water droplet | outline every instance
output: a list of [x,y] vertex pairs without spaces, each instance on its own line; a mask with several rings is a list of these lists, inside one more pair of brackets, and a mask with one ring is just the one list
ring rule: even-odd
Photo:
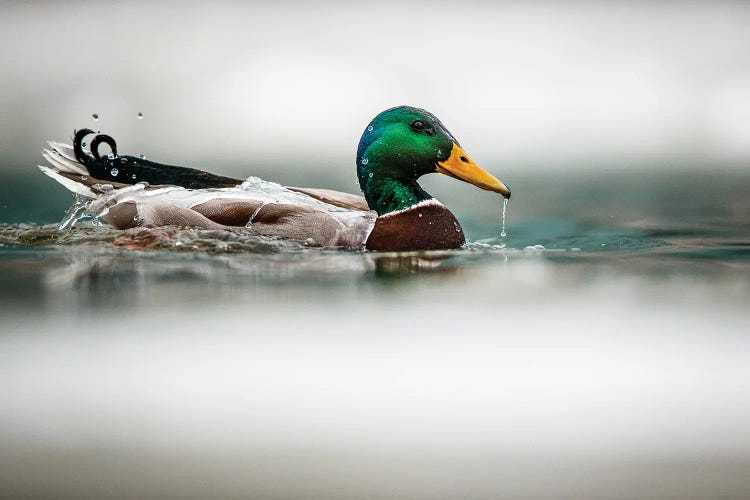
[[127,163],[128,160],[125,158],[121,158],[121,163]]
[[136,179],[136,174],[132,174],[132,179]]
[[442,152],[439,148],[436,152],[436,154],[439,158],[442,154]]
[[371,171],[368,175],[368,177],[372,178],[373,177],[373,173]]
[[369,162],[368,158],[363,158],[361,161],[362,165],[367,165]]
[[116,158],[117,157],[113,154],[109,154],[107,158],[110,160],[112,160]]
[[86,142],[82,142],[82,147],[86,147],[87,145],[87,143]]
[[144,116],[142,112],[138,112],[137,115],[138,119],[143,119]]
[[422,218],[421,217],[424,215],[422,213],[418,213],[418,217]]
[[117,168],[112,168],[110,172],[111,176],[115,177],[117,176],[119,172]]
[[141,159],[145,159],[145,155],[144,154],[140,154],[139,157]]
[[500,236],[504,239],[507,235],[505,228],[506,228],[506,214],[507,210],[508,200],[507,198],[504,198],[503,202],[502,215],[502,226]]
[[368,132],[369,131],[373,131],[373,125],[372,127],[371,125],[367,127]]
[[99,119],[99,115],[96,113],[92,114],[92,116],[93,120],[97,121]]

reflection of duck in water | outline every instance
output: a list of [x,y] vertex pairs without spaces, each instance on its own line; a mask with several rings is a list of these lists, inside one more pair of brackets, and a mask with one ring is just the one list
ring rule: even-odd
[[[231,226],[249,227],[259,234],[311,241],[318,245],[390,251],[458,248],[465,243],[463,231],[451,212],[421,188],[417,181],[422,175],[439,172],[510,198],[510,191],[505,185],[473,162],[439,120],[424,110],[403,106],[386,110],[375,117],[363,133],[357,152],[357,174],[364,197],[323,189],[284,187],[257,179],[242,180],[219,176],[195,169],[158,164],[138,157],[118,155],[114,138],[98,134],[90,143],[90,153],[84,150],[84,138],[93,132],[87,129],[76,132],[73,147],[57,143],[43,153],[53,168],[42,167],[43,171],[75,193],[94,200],[87,210],[119,229],[142,225],[171,225],[216,228]],[[112,154],[103,158],[98,151],[102,142],[110,146]]]
[[145,259],[130,253],[103,254],[93,255],[74,251],[66,254],[66,258],[49,263],[42,272],[42,286],[51,301],[63,297],[64,301],[73,303],[77,301],[86,306],[110,305],[123,306],[142,301],[144,297],[171,294],[178,287],[198,284],[203,287],[230,287],[241,284],[243,289],[273,287],[282,284],[320,284],[321,274],[329,276],[327,283],[334,287],[361,286],[378,282],[396,287],[409,286],[405,279],[412,275],[439,274],[445,277],[462,275],[462,266],[445,266],[440,263],[453,256],[451,252],[433,252],[429,254],[364,252],[359,254],[303,252],[288,253],[282,258],[245,259],[231,254],[218,254],[209,259]]

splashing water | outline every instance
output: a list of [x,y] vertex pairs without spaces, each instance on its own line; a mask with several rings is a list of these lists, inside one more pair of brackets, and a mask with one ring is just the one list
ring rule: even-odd
[[77,194],[76,193],[74,202],[57,226],[57,230],[60,231],[72,228],[76,221],[80,220],[90,203],[90,199]]
[[505,238],[507,235],[505,228],[506,230],[506,214],[507,210],[508,200],[509,199],[505,198],[503,200],[502,218],[502,222],[501,233],[500,234],[501,238]]

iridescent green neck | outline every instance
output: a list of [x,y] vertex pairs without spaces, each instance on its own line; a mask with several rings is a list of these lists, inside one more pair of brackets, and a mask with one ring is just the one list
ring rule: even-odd
[[422,201],[433,198],[427,192],[422,189],[416,181],[404,181],[388,177],[379,177],[373,174],[365,180],[364,194],[370,208],[377,211],[378,215],[380,216],[396,211],[406,209]]
[[416,182],[422,175],[437,172],[436,162],[447,159],[455,141],[434,116],[421,109],[405,106],[399,106],[380,113],[372,120],[363,133],[357,149],[357,172],[359,183],[370,208],[382,215],[405,209],[431,198]]

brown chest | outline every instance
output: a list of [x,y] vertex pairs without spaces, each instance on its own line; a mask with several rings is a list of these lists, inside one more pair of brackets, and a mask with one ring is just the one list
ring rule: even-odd
[[367,240],[366,245],[367,250],[386,251],[399,251],[453,249],[461,247],[465,242],[463,230],[457,220],[447,208],[437,203],[431,203],[417,206],[400,212],[380,217],[376,221],[374,227]]

